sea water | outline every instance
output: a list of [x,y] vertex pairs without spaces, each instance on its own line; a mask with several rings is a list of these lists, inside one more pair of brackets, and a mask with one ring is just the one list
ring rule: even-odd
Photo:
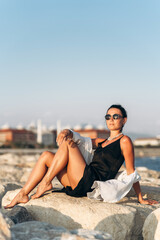
[[145,167],[152,170],[160,171],[160,156],[158,157],[142,157],[144,158],[136,157],[135,160],[135,166],[138,167]]

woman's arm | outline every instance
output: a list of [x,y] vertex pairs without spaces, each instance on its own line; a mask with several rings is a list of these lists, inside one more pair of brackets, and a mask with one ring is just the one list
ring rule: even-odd
[[92,143],[92,148],[95,149],[98,147],[98,143],[99,143],[105,140],[106,139],[98,138],[94,138],[96,139],[91,139]]
[[[70,139],[72,143],[73,133],[70,129],[65,129],[61,131],[58,136],[56,140],[58,145],[60,146],[64,139],[65,140]],[[96,139],[91,139],[92,143],[92,148],[95,149],[98,147],[98,143],[99,143],[105,140],[106,139],[100,138],[94,138]]]
[[154,200],[152,200],[146,199],[148,200],[143,199],[141,192],[141,190],[139,182],[137,182],[133,184],[133,187],[135,191],[138,198],[138,201],[142,204],[148,204],[151,205],[159,203],[158,202]]
[[[120,142],[121,146],[121,148],[125,161],[126,168],[127,172],[128,175],[134,172],[135,171],[134,162],[134,148],[131,140],[128,136],[124,136],[121,140]],[[141,190],[139,182],[137,182],[133,184],[133,187],[137,196],[138,200],[141,204],[147,204],[151,205],[159,202],[152,200],[147,200],[143,199]]]

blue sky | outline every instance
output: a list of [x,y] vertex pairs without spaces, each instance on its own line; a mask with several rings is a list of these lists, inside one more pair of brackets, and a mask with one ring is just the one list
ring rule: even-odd
[[160,90],[160,9],[160,1],[136,0],[132,1],[86,0],[76,1],[72,0],[24,0],[4,1],[0,0],[0,78],[1,86],[0,109],[0,125],[7,123],[14,127],[20,123],[26,126],[31,122],[40,118],[48,126],[55,125],[57,120],[61,120],[63,125],[69,124],[73,126],[80,123],[105,124],[104,117],[107,108],[114,103],[121,103],[128,111],[128,122],[125,129],[130,132],[146,133],[154,136],[160,134],[160,110],[159,106]]

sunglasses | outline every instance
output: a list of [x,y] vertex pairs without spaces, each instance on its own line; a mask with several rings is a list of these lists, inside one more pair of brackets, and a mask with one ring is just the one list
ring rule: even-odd
[[112,115],[108,114],[106,114],[105,117],[106,120],[110,120],[112,116],[114,120],[117,120],[124,117],[120,116],[122,115],[116,114]]

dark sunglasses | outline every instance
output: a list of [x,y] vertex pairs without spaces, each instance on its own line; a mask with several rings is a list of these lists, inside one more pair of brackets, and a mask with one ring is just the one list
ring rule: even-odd
[[113,115],[107,114],[106,113],[105,118],[106,120],[110,120],[112,116],[114,120],[116,120],[124,117],[120,116],[122,115],[116,114]]

